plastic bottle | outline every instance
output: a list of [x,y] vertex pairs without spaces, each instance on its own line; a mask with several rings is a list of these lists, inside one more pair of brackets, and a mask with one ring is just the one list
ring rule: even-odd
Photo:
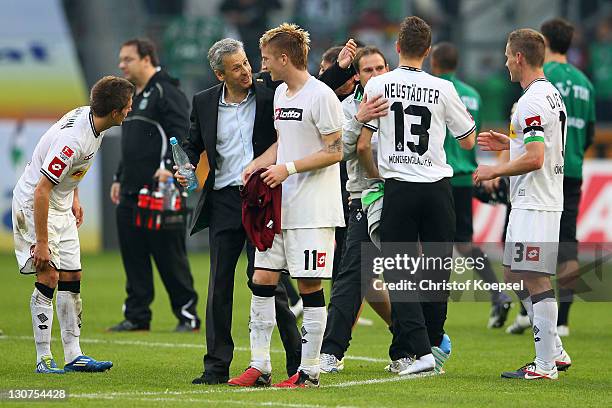
[[182,175],[186,177],[187,183],[186,190],[190,192],[194,190],[198,187],[198,180],[187,155],[178,143],[176,137],[170,138],[170,143],[172,148],[173,158],[175,163],[178,168],[178,172]]
[[164,202],[163,209],[165,210],[176,211],[176,202],[179,195],[178,189],[176,187],[174,183],[174,177],[168,177],[166,184],[166,188],[164,192]]

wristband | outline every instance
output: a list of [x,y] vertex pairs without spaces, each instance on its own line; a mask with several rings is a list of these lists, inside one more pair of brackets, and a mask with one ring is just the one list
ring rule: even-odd
[[295,165],[294,162],[286,162],[285,165],[289,175],[292,175],[298,172]]

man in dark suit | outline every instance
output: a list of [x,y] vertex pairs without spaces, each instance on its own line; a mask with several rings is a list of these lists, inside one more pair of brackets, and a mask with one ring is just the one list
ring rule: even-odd
[[[196,94],[193,99],[190,132],[183,146],[192,164],[197,165],[202,152],[206,152],[210,170],[195,211],[191,235],[209,227],[210,257],[211,264],[206,315],[206,330],[207,352],[204,358],[204,373],[193,381],[194,384],[215,384],[227,382],[234,345],[231,335],[232,307],[235,268],[246,241],[248,262],[247,275],[250,279],[253,273],[254,248],[247,239],[241,220],[241,203],[239,189],[242,184],[241,177],[242,170],[253,158],[258,156],[277,140],[273,122],[273,103],[274,91],[257,82],[253,82],[251,68],[241,42],[231,39],[223,39],[213,45],[208,54],[210,65],[221,84]],[[295,317],[288,307],[286,289],[279,284],[276,293],[276,316],[281,338],[286,351],[286,366],[289,376],[296,372],[300,361],[301,337],[298,331]]]

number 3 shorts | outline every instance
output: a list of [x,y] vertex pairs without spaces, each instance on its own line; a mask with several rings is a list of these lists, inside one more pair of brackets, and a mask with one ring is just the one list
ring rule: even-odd
[[303,278],[330,279],[332,275],[335,242],[334,227],[327,228],[315,228],[282,230],[280,234],[275,235],[272,247],[262,252],[256,250],[254,263],[255,269],[260,269],[272,271],[289,273],[291,277],[296,279]]
[[[48,234],[49,248],[51,253],[50,263],[56,270],[66,272],[77,272],[81,270],[80,255],[80,245],[75,218],[71,211],[59,212],[49,209],[48,222]],[[36,240],[33,209],[21,205],[13,199],[12,208],[12,218],[15,252],[20,273],[25,274],[31,274],[36,273],[32,256]]]
[[513,208],[510,213],[506,235],[503,259],[504,266],[509,266],[513,272],[529,271],[538,272],[554,275],[556,271],[559,244],[558,241],[561,215],[561,211],[549,211],[518,209]]

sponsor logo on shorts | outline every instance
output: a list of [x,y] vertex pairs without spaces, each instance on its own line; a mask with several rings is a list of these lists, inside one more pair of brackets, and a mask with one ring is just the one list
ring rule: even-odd
[[58,157],[56,155],[49,164],[48,169],[49,172],[53,175],[58,178],[60,177],[64,169],[66,168],[67,164]]
[[84,157],[84,160],[87,161],[92,159],[95,154],[95,152],[93,152]]
[[531,246],[527,246],[527,251],[526,260],[529,261],[539,261],[540,255],[540,247]]
[[37,316],[41,323],[46,323],[44,322],[48,321],[48,317],[43,313],[38,314]]
[[322,253],[320,251],[317,255],[317,268],[324,268],[326,264],[326,253]]
[[274,120],[289,120],[302,121],[303,113],[303,109],[295,108],[276,108],[275,111]]

